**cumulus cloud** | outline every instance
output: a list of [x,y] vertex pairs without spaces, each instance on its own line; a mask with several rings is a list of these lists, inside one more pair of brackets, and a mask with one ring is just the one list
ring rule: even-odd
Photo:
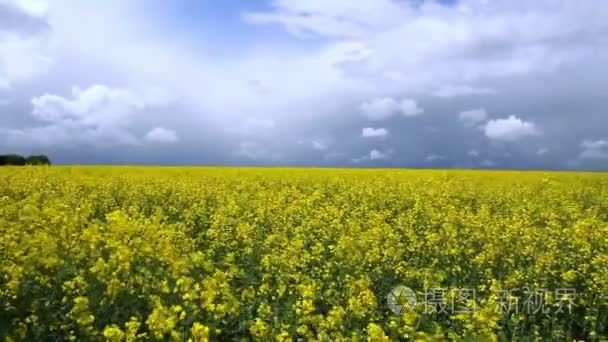
[[380,120],[388,118],[394,114],[398,107],[398,103],[393,98],[387,97],[378,98],[363,102],[359,107],[359,109],[363,115],[371,120]]
[[486,110],[482,108],[478,109],[475,109],[459,112],[459,119],[463,124],[464,126],[468,127],[472,127],[486,120],[487,116]]
[[374,149],[370,151],[369,155],[369,159],[372,160],[379,160],[388,158],[388,155],[378,150]]
[[407,117],[416,116],[421,114],[425,111],[423,109],[419,107],[415,100],[409,99],[402,99],[399,105],[399,108],[402,114]]
[[174,130],[168,129],[161,127],[156,127],[151,130],[145,135],[145,139],[149,142],[160,143],[173,143],[178,142],[179,139],[177,134]]
[[76,122],[67,121],[61,124],[50,124],[45,126],[33,127],[29,127],[18,129],[10,129],[0,128],[0,145],[3,145],[18,149],[31,149],[59,147],[63,148],[67,147],[90,148],[124,146],[135,146],[139,144],[139,140],[130,132],[124,129],[110,129],[99,127],[86,127]]
[[608,160],[608,141],[603,139],[597,140],[586,139],[580,144],[583,150],[579,155],[579,159],[592,160]]
[[362,129],[362,133],[361,136],[365,138],[382,138],[387,136],[389,131],[384,128],[374,128],[368,127]]
[[33,106],[33,115],[40,120],[50,122],[57,123],[71,120],[80,122],[85,125],[115,126],[119,126],[124,124],[131,114],[145,107],[145,102],[130,90],[122,88],[113,88],[103,85],[94,85],[83,90],[78,87],[72,87],[72,98],[67,98],[59,95],[51,94],[45,94],[41,96],[33,98],[31,102]]
[[426,155],[425,160],[427,162],[434,162],[438,161],[445,160],[445,156],[439,155],[430,154],[432,155]]
[[442,98],[449,98],[462,96],[477,95],[481,95],[496,94],[497,92],[496,90],[489,88],[475,87],[468,85],[446,85],[433,92],[433,95]]
[[511,114],[508,118],[491,120],[486,123],[484,130],[487,137],[491,139],[506,141],[515,141],[527,136],[533,136],[541,134],[534,123],[525,121]]
[[356,164],[361,163],[385,160],[387,160],[389,157],[390,150],[389,152],[384,152],[377,149],[372,149],[369,153],[360,157],[355,158],[351,159],[351,162]]
[[327,149],[327,145],[319,141],[314,140],[314,141],[311,142],[312,144],[313,149],[318,150],[325,150]]
[[[391,74],[390,80],[399,83],[400,88],[435,89],[446,84],[456,84],[440,94],[448,95],[467,93],[472,89],[460,85],[487,77],[500,77],[526,74],[539,71],[551,71],[563,64],[578,59],[584,52],[577,49],[578,43],[573,35],[597,41],[600,37],[594,33],[606,31],[605,12],[600,2],[587,2],[583,5],[572,3],[543,1],[534,3],[515,1],[481,2],[477,0],[464,0],[448,6],[443,6],[434,1],[415,2],[387,0],[361,1],[302,2],[295,0],[272,1],[272,7],[268,11],[244,14],[247,21],[258,24],[277,24],[299,37],[313,35],[337,41],[354,40],[373,46],[374,54],[360,65],[360,73],[366,76],[368,84],[380,85]],[[528,27],[537,28],[531,32]]]
[[608,148],[608,141],[606,140],[601,139],[599,140],[595,140],[585,139],[581,144],[582,147],[586,149],[599,149]]
[[[93,145],[116,144],[136,145],[140,141],[129,131],[128,127],[143,110],[163,105],[159,97],[148,98],[145,91],[139,92],[124,88],[113,88],[103,85],[94,85],[84,89],[77,87],[72,88],[71,96],[66,97],[55,94],[45,94],[31,99],[32,111],[32,117],[41,122],[42,126],[8,130],[6,141],[13,145],[41,145],[45,146],[77,144],[89,144]],[[162,133],[169,133],[157,130],[151,132],[150,138],[161,138]],[[172,139],[166,135],[164,139]]]
[[425,111],[421,108],[420,108],[415,100],[404,98],[406,99],[397,100],[391,97],[384,97],[380,98],[377,98],[366,101],[360,104],[359,109],[364,116],[371,120],[382,120],[388,118],[396,113],[400,113],[407,117],[415,116],[421,114]]
[[308,146],[313,149],[318,151],[322,151],[327,150],[329,146],[329,142],[325,140],[321,139],[315,139],[311,140],[298,140],[297,143],[299,145],[303,145]]
[[551,151],[547,148],[539,148],[538,150],[537,148],[536,154],[540,156],[541,156],[545,155]]

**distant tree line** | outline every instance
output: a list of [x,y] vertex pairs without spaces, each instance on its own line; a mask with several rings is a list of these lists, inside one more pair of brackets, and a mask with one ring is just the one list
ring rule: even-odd
[[0,166],[13,166],[36,165],[50,165],[51,163],[49,158],[45,155],[34,155],[26,157],[16,154],[9,154],[5,155],[0,155]]

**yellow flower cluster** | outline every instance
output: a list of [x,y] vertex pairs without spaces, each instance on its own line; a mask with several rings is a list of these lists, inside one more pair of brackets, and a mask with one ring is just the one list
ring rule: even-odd
[[[596,173],[518,172],[247,168],[11,167],[0,169],[0,339],[12,341],[30,340],[187,341],[241,340],[288,341],[493,340],[608,340],[608,174]],[[406,286],[416,294],[417,305],[400,312],[389,306],[387,297],[396,286]],[[522,288],[534,290],[535,310],[525,310]],[[505,299],[516,306],[504,311]]]

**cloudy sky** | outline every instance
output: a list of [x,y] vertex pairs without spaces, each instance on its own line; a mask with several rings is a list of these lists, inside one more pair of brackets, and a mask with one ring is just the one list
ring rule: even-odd
[[347,166],[608,169],[608,3],[603,0],[468,0],[434,1],[412,0],[179,0],[173,1],[151,0],[0,0],[0,153],[47,153],[55,163],[290,165]]

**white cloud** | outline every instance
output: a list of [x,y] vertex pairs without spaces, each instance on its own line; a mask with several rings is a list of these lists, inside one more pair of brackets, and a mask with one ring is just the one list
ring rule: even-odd
[[132,114],[146,107],[146,101],[137,95],[131,90],[123,88],[113,88],[103,85],[95,85],[83,90],[78,87],[72,87],[72,98],[67,98],[59,95],[47,94],[31,99],[33,107],[33,115],[40,120],[54,123],[58,123],[66,121],[76,121],[84,125],[101,126],[123,126],[130,118]]
[[[372,48],[374,53],[356,67],[355,80],[376,90],[393,90],[392,94],[405,91],[430,91],[445,88],[437,93],[442,96],[453,96],[474,93],[489,93],[494,90],[468,86],[483,78],[506,77],[555,70],[560,65],[574,61],[593,52],[581,48],[580,41],[571,37],[582,37],[595,46],[602,40],[600,32],[604,32],[608,26],[607,13],[598,0],[583,3],[542,1],[536,2],[463,0],[446,7],[434,1],[363,0],[354,2],[345,0],[323,1],[275,0],[268,12],[248,13],[244,16],[249,22],[259,24],[277,24],[300,37],[311,35],[321,36],[331,42],[356,41]],[[535,27],[533,31],[526,28]]]
[[468,151],[467,154],[468,155],[472,157],[478,157],[480,155],[478,151],[476,149],[472,149]]
[[404,98],[406,99],[397,100],[391,97],[383,97],[381,98],[375,98],[360,104],[359,109],[363,115],[371,120],[375,120],[377,121],[385,119],[393,115],[398,112],[407,117],[415,116],[421,114],[425,111],[417,105],[416,100]]
[[318,150],[326,150],[328,146],[325,144],[319,141],[314,140],[314,141],[311,142],[312,144],[313,149]]
[[363,102],[359,107],[362,114],[371,120],[380,120],[385,119],[393,115],[398,108],[398,104],[397,101],[390,97],[384,97],[382,98],[378,98]]
[[400,18],[405,14],[404,8],[391,0],[381,0],[350,2],[346,0],[337,0],[329,2],[319,1],[276,0],[272,2],[273,11],[269,12],[246,13],[245,18],[248,22],[260,24],[277,23],[284,25],[289,32],[301,37],[307,37],[312,35],[341,38],[359,37],[368,34],[370,30],[374,31],[388,28],[397,23]]
[[536,152],[537,155],[541,156],[545,155],[551,151],[547,148],[539,148]]
[[402,99],[399,105],[400,110],[403,115],[407,117],[416,116],[421,114],[425,111],[423,109],[419,107],[415,100],[409,99]]
[[48,2],[44,0],[1,0],[0,4],[4,3],[11,4],[11,3],[16,7],[33,17],[43,17],[47,16],[49,8]]
[[161,143],[174,143],[179,141],[178,135],[174,130],[168,129],[161,127],[156,127],[151,130],[145,135],[145,139],[150,142]]
[[426,162],[431,162],[440,161],[445,159],[445,157],[440,155],[435,155],[431,154],[426,156],[425,159]]
[[601,139],[599,140],[595,140],[585,139],[581,144],[582,147],[586,149],[598,149],[607,148],[608,146],[608,141],[606,140]]
[[496,90],[489,88],[482,88],[474,87],[467,85],[446,85],[448,86],[443,86],[434,92],[433,91],[433,95],[438,97],[445,98],[449,98],[462,96],[475,95],[481,95],[496,94],[497,92]]
[[336,43],[325,51],[324,51],[323,55],[333,65],[347,67],[351,65],[366,61],[374,55],[374,51],[361,42],[355,41]]
[[[139,92],[124,88],[113,88],[103,85],[94,85],[84,90],[74,86],[70,97],[53,94],[45,94],[31,100],[33,117],[44,123],[43,126],[9,130],[6,141],[12,145],[44,146],[78,144],[103,145],[134,145],[139,144],[139,140],[129,131],[129,126],[144,109],[157,107],[165,104],[159,101],[168,98],[156,97],[150,98],[147,91]],[[157,132],[151,132],[151,138],[158,138]]]
[[138,139],[132,134],[126,130],[122,129],[110,129],[98,127],[85,127],[78,123],[68,121],[61,124],[53,124],[37,127],[31,127],[20,129],[0,129],[0,146],[2,144],[16,148],[33,148],[59,146],[97,147],[104,146],[134,146],[140,143]]
[[486,123],[484,130],[487,137],[491,139],[506,141],[515,141],[523,137],[538,135],[541,133],[534,124],[523,120],[511,114],[508,118],[491,120]]
[[317,139],[313,140],[298,140],[297,143],[299,145],[304,145],[308,146],[313,149],[318,151],[322,151],[327,150],[329,146],[329,142],[326,141],[321,139]]
[[388,155],[378,150],[374,149],[370,151],[369,155],[369,159],[372,160],[379,160],[388,158]]
[[389,158],[390,151],[388,152],[383,152],[379,150],[375,149],[372,149],[369,153],[363,156],[356,158],[351,159],[352,164],[353,163],[362,163],[372,161],[376,161],[385,160]]
[[594,160],[604,160],[608,159],[608,141],[603,139],[597,140],[585,139],[581,144],[583,151],[579,155],[579,159]]
[[459,112],[459,120],[467,127],[471,127],[487,119],[487,115],[486,110],[482,108],[475,109]]
[[383,138],[387,136],[389,131],[384,128],[374,128],[368,127],[362,129],[362,133],[361,136],[365,138]]

